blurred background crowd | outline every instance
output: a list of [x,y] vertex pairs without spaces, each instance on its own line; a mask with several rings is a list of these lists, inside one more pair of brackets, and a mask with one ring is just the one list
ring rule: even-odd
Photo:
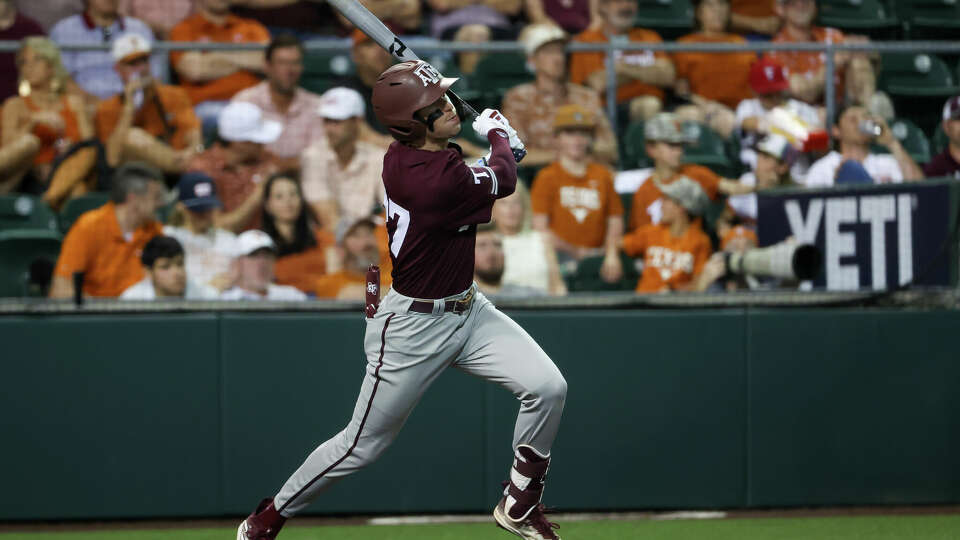
[[[477,228],[476,281],[488,294],[517,297],[561,295],[579,291],[723,291],[768,287],[772,284],[728,276],[723,254],[757,247],[757,190],[910,182],[960,176],[960,95],[956,82],[960,56],[861,50],[836,52],[833,74],[821,52],[667,52],[633,49],[616,53],[610,74],[603,52],[569,52],[570,43],[864,43],[910,39],[951,39],[960,27],[960,5],[942,0],[360,0],[410,44],[419,39],[471,42],[515,41],[522,53],[438,53],[429,58],[474,106],[501,108],[530,151],[521,165],[522,184],[516,193],[495,203],[492,223]],[[382,157],[392,140],[370,110],[371,88],[392,57],[319,0],[0,0],[0,41],[19,42],[15,51],[0,53],[0,257],[34,256],[26,276],[0,273],[0,295],[70,298],[80,289],[86,296],[144,300],[168,297],[235,300],[363,299],[367,265],[379,264],[388,287],[391,263],[383,210]],[[458,142],[468,158],[487,150],[466,123]],[[832,119],[824,108],[828,77],[838,106]],[[309,51],[304,42],[331,41],[343,47]],[[155,50],[158,42],[185,42],[196,47]],[[207,43],[252,44],[248,47],[204,49]]]

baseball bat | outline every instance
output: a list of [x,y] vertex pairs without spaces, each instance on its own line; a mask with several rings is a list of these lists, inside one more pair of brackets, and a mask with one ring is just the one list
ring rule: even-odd
[[[420,59],[414,52],[379,19],[357,0],[327,0],[331,5],[359,29],[392,55],[397,61],[415,61]],[[472,118],[479,116],[478,112],[468,103],[457,95],[453,90],[447,90],[450,97],[458,103],[464,112]],[[514,148],[513,152],[516,162],[520,162],[526,154],[525,150]]]

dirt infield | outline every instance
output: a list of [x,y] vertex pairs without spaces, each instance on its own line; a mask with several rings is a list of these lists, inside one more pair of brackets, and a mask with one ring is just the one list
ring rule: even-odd
[[[667,519],[751,519],[862,516],[900,516],[951,515],[960,514],[960,505],[922,505],[918,506],[869,506],[769,509],[726,510],[682,512],[676,511],[649,511],[606,513],[559,513],[554,515],[557,521],[579,520],[584,518],[605,520],[638,519],[662,520]],[[237,517],[228,519],[192,519],[40,522],[0,522],[0,533],[27,532],[68,532],[106,530],[110,531],[127,530],[156,530],[235,527],[241,518]],[[297,517],[295,526],[324,526],[363,525],[382,520],[383,516],[345,516],[313,517]],[[442,516],[442,522],[473,522],[487,520],[488,516],[480,514],[466,514],[453,516]],[[429,521],[440,516],[423,516],[422,521]]]

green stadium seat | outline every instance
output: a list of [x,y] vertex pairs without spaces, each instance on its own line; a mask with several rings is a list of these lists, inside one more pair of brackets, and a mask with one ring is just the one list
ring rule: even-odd
[[665,40],[674,39],[691,31],[695,27],[694,10],[691,0],[637,0],[638,6],[637,15],[634,20],[636,26],[657,31]]
[[878,86],[893,96],[924,97],[943,97],[955,95],[959,90],[954,75],[943,60],[937,56],[923,53],[891,53],[882,55],[882,66]]
[[933,133],[933,137],[931,139],[933,156],[941,153],[947,148],[949,141],[943,129],[942,120],[941,123],[937,124],[936,128]]
[[22,229],[0,231],[0,297],[14,297],[43,296],[49,283],[32,283],[31,278],[31,267],[39,274],[51,273],[58,256],[62,238],[58,232],[50,230]]
[[[490,53],[483,57],[479,62],[474,73],[467,78],[465,88],[478,94],[483,103],[494,108],[500,108],[503,96],[508,90],[518,85],[533,81],[534,75],[527,67],[526,57],[522,54],[512,53]],[[470,99],[463,95],[464,99]]]
[[[900,142],[906,151],[917,163],[922,164],[928,163],[931,158],[931,146],[927,137],[921,129],[909,119],[896,119],[889,124],[893,134]],[[888,149],[879,145],[874,145],[872,151],[876,153],[889,153]]]
[[634,193],[621,193],[619,195],[623,209],[624,213],[623,215],[624,219],[624,223],[625,231],[629,231],[629,225],[630,215],[632,208]]
[[314,92],[321,93],[331,87],[336,80],[354,74],[354,67],[349,53],[343,52],[315,52],[311,51],[304,58],[304,70],[300,84],[306,89]]
[[32,195],[18,194],[0,195],[0,231],[10,229],[36,229],[52,231],[58,231],[58,223],[57,216],[54,212],[41,198]]
[[623,267],[623,277],[617,283],[608,283],[601,278],[599,274],[603,260],[603,256],[589,257],[581,260],[577,265],[576,271],[567,282],[569,290],[573,292],[631,291],[635,290],[639,277],[633,259],[621,253],[621,260]]
[[897,16],[903,21],[907,37],[911,39],[919,39],[956,38],[956,33],[960,28],[960,4],[955,0],[895,0]]
[[645,168],[651,166],[652,162],[646,153],[644,145],[644,124],[641,120],[629,124],[620,140],[620,149],[621,169],[627,170],[641,168]]
[[683,162],[697,164],[710,168],[720,176],[737,178],[739,171],[739,164],[730,158],[728,153],[727,142],[718,134],[708,127],[694,122],[685,122],[684,127],[690,140],[695,141],[685,148]]
[[824,26],[834,27],[860,34],[866,34],[876,38],[891,38],[895,36],[901,25],[898,19],[886,0],[821,0],[818,4],[819,23]]
[[60,229],[65,235],[75,221],[84,213],[100,207],[108,202],[111,197],[105,193],[89,193],[78,197],[73,198],[67,201],[60,213]]

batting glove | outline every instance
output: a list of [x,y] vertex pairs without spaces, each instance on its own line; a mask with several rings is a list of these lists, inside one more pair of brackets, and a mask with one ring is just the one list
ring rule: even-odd
[[485,109],[474,121],[472,125],[477,135],[483,138],[487,138],[489,132],[496,129],[502,130],[508,137],[512,130],[506,120],[499,111],[492,109]]

